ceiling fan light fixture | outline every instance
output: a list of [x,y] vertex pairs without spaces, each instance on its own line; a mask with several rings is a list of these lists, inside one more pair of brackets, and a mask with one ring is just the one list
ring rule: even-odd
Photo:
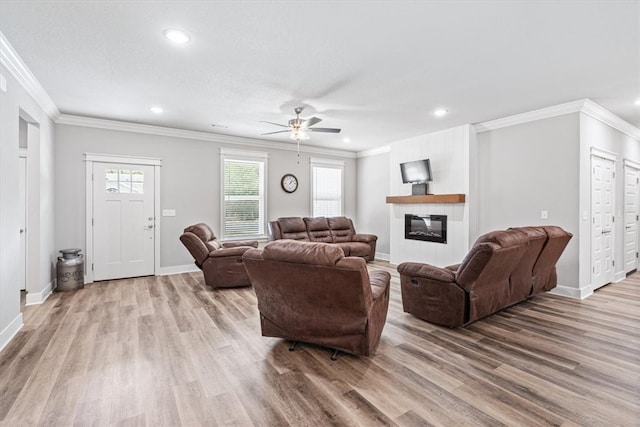
[[310,138],[309,134],[301,130],[294,130],[290,135],[290,139],[298,141],[299,140],[306,140],[310,139]]
[[164,37],[170,41],[177,45],[182,45],[186,44],[190,41],[190,37],[185,31],[178,29],[166,29],[163,33]]

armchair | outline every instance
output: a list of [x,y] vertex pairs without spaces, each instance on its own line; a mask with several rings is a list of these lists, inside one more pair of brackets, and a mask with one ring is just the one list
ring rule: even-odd
[[251,285],[242,261],[242,254],[251,248],[257,248],[258,241],[238,241],[221,243],[207,224],[199,223],[185,228],[180,240],[192,255],[196,264],[203,272],[206,285],[216,288],[247,286]]
[[390,274],[385,271],[368,271],[365,260],[359,257],[345,257],[342,248],[329,243],[279,240],[269,243],[263,250],[251,249],[243,254],[244,263],[257,297],[263,336],[278,337],[290,340],[317,344],[335,349],[334,358],[338,350],[357,355],[372,356],[378,345],[386,319],[389,301]]

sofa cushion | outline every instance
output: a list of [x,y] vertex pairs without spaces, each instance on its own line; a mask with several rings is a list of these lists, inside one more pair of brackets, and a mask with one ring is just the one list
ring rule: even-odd
[[287,262],[303,264],[328,265],[333,266],[340,260],[345,257],[343,250],[335,245],[317,242],[295,242],[288,240],[278,240],[270,243],[264,248],[262,253],[263,259],[268,260]]
[[312,218],[310,217],[305,217],[303,220],[306,225],[310,241],[315,241],[319,242],[332,243],[333,239],[327,218],[323,217]]
[[332,233],[333,242],[347,242],[352,241],[352,235],[355,234],[352,224],[350,219],[346,217],[333,217],[327,219]]
[[305,241],[309,241],[309,239],[305,223],[302,218],[298,217],[287,217],[283,218],[279,218],[278,220],[283,240],[284,239],[288,239]]

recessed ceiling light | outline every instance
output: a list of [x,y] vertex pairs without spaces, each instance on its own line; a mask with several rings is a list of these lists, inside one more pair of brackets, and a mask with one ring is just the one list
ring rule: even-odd
[[433,114],[437,117],[441,117],[447,114],[448,112],[448,110],[444,109],[436,109]]
[[344,138],[343,141],[345,143],[350,143],[351,141],[351,139],[349,138]]
[[640,98],[638,99],[634,102],[634,105],[639,106],[640,106]]
[[166,29],[163,33],[165,37],[172,42],[176,44],[181,45],[188,43],[190,41],[190,37],[185,31],[178,29]]
[[161,114],[163,112],[163,108],[156,106],[152,106],[151,108],[150,106],[150,111],[156,114]]

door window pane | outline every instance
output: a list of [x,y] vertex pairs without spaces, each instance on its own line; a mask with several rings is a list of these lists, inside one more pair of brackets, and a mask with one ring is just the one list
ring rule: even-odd
[[133,193],[142,194],[144,193],[144,172],[139,170],[119,169],[107,169],[105,172],[105,192]]

